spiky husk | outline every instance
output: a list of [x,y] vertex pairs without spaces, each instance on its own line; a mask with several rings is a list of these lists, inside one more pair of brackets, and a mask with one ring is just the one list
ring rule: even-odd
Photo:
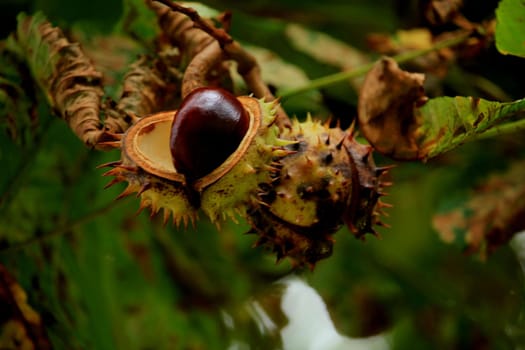
[[275,180],[269,193],[261,192],[260,196],[269,206],[269,210],[275,215],[285,221],[301,227],[329,231],[336,229],[342,215],[346,200],[350,194],[352,181],[352,170],[349,154],[341,147],[340,143],[346,136],[345,132],[338,128],[329,128],[319,122],[314,122],[309,118],[305,123],[294,122],[291,129],[284,133],[283,137],[295,141],[293,145],[289,146],[295,153],[281,160],[279,179]]
[[294,153],[280,160],[276,166],[279,170],[274,173],[271,182],[259,185],[258,198],[248,210],[248,219],[254,229],[260,236],[256,244],[266,246],[276,253],[278,260],[284,257],[290,257],[295,265],[307,265],[313,267],[317,261],[332,254],[333,235],[345,222],[356,236],[360,237],[366,233],[375,233],[373,224],[380,224],[378,207],[387,205],[378,201],[383,185],[379,178],[386,168],[376,168],[371,155],[372,147],[359,144],[354,138],[351,130],[344,131],[339,128],[330,128],[328,124],[323,124],[308,117],[304,123],[294,122],[291,128],[280,136],[293,142],[286,148]]
[[280,262],[284,258],[289,258],[293,266],[308,266],[313,269],[316,262],[331,255],[333,247],[332,231],[322,232],[324,231],[313,232],[308,228],[298,226],[288,222],[284,221],[269,211],[267,206],[255,204],[249,208],[247,218],[252,227],[248,234],[257,234],[259,237],[255,243],[254,247],[264,246],[276,254],[276,262]]
[[250,115],[251,122],[248,134],[233,154],[222,164],[210,174],[189,185],[183,175],[174,169],[169,153],[169,128],[176,112],[163,112],[139,120],[123,135],[107,134],[104,144],[122,149],[122,161],[107,164],[115,168],[104,174],[116,177],[109,185],[123,181],[128,182],[128,187],[119,198],[135,193],[141,197],[141,209],[151,206],[152,214],[164,209],[165,222],[171,215],[175,223],[194,221],[200,208],[214,222],[237,215],[245,216],[245,206],[251,197],[256,195],[257,184],[264,182],[268,182],[274,169],[269,165],[272,161],[291,153],[282,147],[290,142],[278,139],[279,129],[274,125],[275,117],[275,104],[265,102],[249,97],[238,97]]
[[122,161],[110,163],[107,166],[115,167],[104,174],[106,176],[114,176],[114,179],[106,185],[106,188],[120,182],[128,182],[126,189],[116,199],[121,199],[136,192],[136,197],[141,197],[139,212],[149,207],[153,216],[163,209],[164,213],[164,221],[167,222],[171,215],[174,224],[179,225],[182,221],[186,226],[189,221],[194,222],[197,217],[197,209],[193,204],[191,200],[191,195],[183,184],[184,183],[167,180],[151,174],[133,164],[124,156]]
[[[149,206],[153,216],[162,209],[164,213],[164,220],[168,221],[171,214],[175,223],[194,221],[197,216],[198,208],[191,192],[186,185],[184,177],[174,170],[169,158],[169,127],[174,116],[174,112],[164,112],[141,119],[135,120],[135,124],[123,134],[106,134],[104,145],[121,148],[121,160],[103,165],[104,166],[114,167],[103,175],[108,176],[114,176],[114,178],[107,186],[111,186],[119,182],[127,182],[128,186],[116,199],[120,199],[135,193],[141,198],[140,211]],[[147,145],[150,150],[141,149],[141,145],[145,149]]]

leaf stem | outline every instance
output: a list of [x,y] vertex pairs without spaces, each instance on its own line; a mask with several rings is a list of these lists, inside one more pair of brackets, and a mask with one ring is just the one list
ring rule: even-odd
[[513,133],[520,131],[525,131],[525,119],[521,119],[516,121],[503,124],[492,128],[479,135],[478,135],[477,139],[485,139]]
[[[510,133],[513,133],[521,130],[525,130],[525,119],[519,119],[519,120],[497,125],[489,129],[478,136],[478,138],[483,138],[483,139]],[[504,117],[512,115],[512,114],[525,111],[525,98],[515,101],[506,103],[503,105],[499,114]]]
[[[282,91],[279,96],[282,100],[308,91],[321,88],[349,80],[365,74],[375,65],[375,62],[371,62],[355,69],[341,72],[311,80],[308,84],[295,88]],[[424,49],[404,53],[391,57],[398,63],[403,63],[425,55],[431,52],[460,44],[470,37],[471,32],[467,32],[450,39],[437,42],[434,46]]]

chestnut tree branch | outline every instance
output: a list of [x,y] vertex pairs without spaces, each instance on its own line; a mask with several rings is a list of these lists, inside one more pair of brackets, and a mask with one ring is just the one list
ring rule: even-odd
[[[249,53],[223,29],[215,27],[200,16],[197,11],[191,8],[182,6],[169,0],[153,0],[167,6],[174,11],[184,14],[194,22],[195,26],[207,33],[216,40],[224,53],[231,59],[237,62],[238,66],[238,73],[242,76],[248,87],[256,97],[261,98],[268,102],[276,99],[262,79],[261,75],[260,68],[254,56]],[[276,122],[279,127],[290,127],[290,120],[282,107],[279,104],[277,112],[277,118]],[[214,57],[208,57],[204,55],[197,55],[194,59],[212,60]],[[194,64],[201,66],[207,62],[200,63],[198,62]],[[213,48],[208,52],[215,55]],[[182,91],[187,91],[184,87]]]

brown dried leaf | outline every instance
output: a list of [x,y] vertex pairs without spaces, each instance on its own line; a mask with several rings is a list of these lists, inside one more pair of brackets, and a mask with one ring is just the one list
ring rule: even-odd
[[40,318],[39,314],[35,312],[27,302],[27,296],[25,292],[2,264],[0,266],[0,349],[41,350],[51,349],[51,346]]
[[70,43],[60,29],[52,26],[41,13],[31,17],[20,15],[18,19],[17,40],[24,53],[32,73],[47,97],[49,103],[59,116],[64,119],[79,138],[87,144],[91,146],[95,144],[101,132],[101,126],[99,115],[103,93],[102,80],[102,75],[83,52],[78,43]]
[[[470,253],[479,252],[483,256],[491,253],[498,247],[506,243],[517,233],[525,229],[525,160],[512,165],[506,172],[489,177],[486,182],[479,186],[464,206],[447,213],[436,215],[433,220],[433,225],[445,242],[449,243],[458,239],[463,240],[467,246],[466,251]],[[460,233],[464,237],[457,237]]]
[[184,69],[194,57],[212,42],[213,38],[203,30],[195,26],[195,23],[187,16],[182,13],[172,11],[167,5],[154,1],[147,1],[148,6],[154,11],[158,18],[158,22],[162,32],[161,40],[167,41],[171,45],[179,48],[182,55],[182,63],[180,68]]
[[426,100],[423,85],[424,78],[423,74],[405,72],[399,68],[396,62],[389,58],[382,58],[367,75],[360,93],[358,108],[360,130],[369,141],[379,152],[397,159],[414,159],[419,157],[419,147],[417,143],[417,131],[422,122],[414,112],[416,105],[423,104]]

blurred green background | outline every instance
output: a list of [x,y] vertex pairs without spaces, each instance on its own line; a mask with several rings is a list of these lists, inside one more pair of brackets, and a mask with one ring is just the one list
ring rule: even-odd
[[[17,125],[21,132],[16,140],[0,132],[0,261],[17,279],[28,294],[28,301],[40,315],[55,349],[226,349],[232,338],[243,339],[255,349],[279,348],[279,337],[262,337],[244,309],[245,302],[255,297],[274,312],[279,292],[272,283],[291,271],[288,261],[275,265],[273,254],[251,247],[255,238],[241,234],[249,229],[245,223],[223,225],[220,232],[202,216],[195,228],[177,229],[171,225],[163,226],[160,218],[149,218],[149,212],[135,216],[139,201],[134,198],[113,202],[122,188],[102,189],[107,181],[96,165],[120,158],[118,152],[103,153],[86,149],[61,120],[50,115],[49,107],[40,102],[36,127],[22,115]],[[320,262],[313,272],[300,271],[326,300],[339,332],[358,338],[388,331],[393,349],[517,349],[525,343],[523,312],[523,274],[512,250],[505,244],[484,261],[476,255],[465,256],[463,240],[451,245],[442,242],[432,227],[432,216],[462,203],[489,174],[504,169],[524,156],[524,134],[518,134],[476,142],[426,163],[400,163],[392,174],[394,183],[387,201],[395,206],[386,220],[391,229],[380,229],[381,239],[370,237],[364,242],[357,240],[344,228],[337,234],[333,257]],[[282,1],[277,2],[261,1],[208,1],[207,6],[233,12],[232,35],[245,43],[269,49],[312,79],[339,71],[341,67],[327,64],[293,45],[284,33],[290,23],[300,24],[309,29],[325,33],[361,51],[372,60],[378,56],[367,49],[366,36],[374,31],[393,35],[396,30],[428,25],[421,13],[426,1],[386,1]],[[54,0],[19,1],[3,0],[0,4],[0,35],[5,38],[16,26],[16,13],[43,11],[53,23],[86,40],[114,35],[124,12],[135,6],[145,17],[134,30],[148,32],[148,19],[154,20],[137,1],[96,0],[77,2]],[[478,57],[453,62],[445,76],[437,79],[438,91],[443,94],[488,97],[473,77],[488,79],[513,99],[525,97],[523,61],[501,55],[490,45]],[[288,112],[302,118],[308,110],[323,116],[332,115],[346,125],[355,117],[357,93],[350,84],[343,83],[283,102]],[[466,1],[462,11],[469,20],[479,21],[492,18],[498,1]],[[227,330],[222,321],[223,311],[234,316],[237,328]],[[377,164],[393,164],[391,160],[376,155]],[[133,46],[128,54],[130,61],[140,50]],[[431,29],[437,32],[449,30],[446,26]]]

